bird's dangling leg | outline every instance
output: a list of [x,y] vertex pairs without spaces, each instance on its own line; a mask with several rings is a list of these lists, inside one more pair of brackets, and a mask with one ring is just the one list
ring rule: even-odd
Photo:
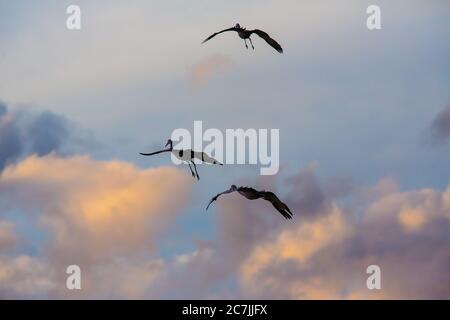
[[253,51],[255,49],[252,42],[251,38],[249,36],[249,40],[251,44]]
[[244,39],[245,46],[248,50],[248,46],[246,40],[247,39]]
[[192,161],[192,163],[194,167],[196,176],[198,180],[200,180],[197,170],[196,165],[194,161]]
[[194,171],[193,171],[191,166],[189,162],[188,161],[189,168],[193,177],[195,178],[195,176]]

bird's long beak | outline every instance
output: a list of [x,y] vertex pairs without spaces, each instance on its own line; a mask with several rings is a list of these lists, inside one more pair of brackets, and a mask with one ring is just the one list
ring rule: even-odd
[[165,152],[169,152],[172,150],[168,149],[163,149],[165,150],[162,150],[150,153],[140,153],[141,155],[146,156],[150,156]]

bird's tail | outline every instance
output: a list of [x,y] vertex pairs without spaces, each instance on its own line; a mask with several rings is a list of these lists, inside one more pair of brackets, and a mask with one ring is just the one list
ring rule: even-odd
[[219,165],[223,165],[224,164],[206,154],[205,152],[199,152],[199,153],[196,157],[200,160],[201,160],[205,163],[215,164]]

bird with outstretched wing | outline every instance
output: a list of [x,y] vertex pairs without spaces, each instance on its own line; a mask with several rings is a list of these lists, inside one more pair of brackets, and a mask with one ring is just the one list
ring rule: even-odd
[[206,210],[208,210],[209,206],[221,196],[227,194],[237,191],[241,195],[250,200],[254,200],[257,199],[262,198],[267,201],[271,202],[274,208],[283,215],[284,218],[288,219],[292,219],[293,214],[287,205],[282,202],[273,192],[265,191],[258,191],[252,188],[248,187],[237,187],[236,185],[232,185],[229,189],[222,192],[214,196],[207,205]]
[[280,53],[283,53],[283,50],[281,46],[277,41],[272,38],[265,32],[259,29],[247,30],[243,28],[238,24],[234,27],[225,29],[214,33],[205,39],[202,43],[204,43],[208,41],[217,35],[225,32],[232,31],[237,32],[239,37],[244,40],[245,45],[248,50],[247,39],[248,39],[253,49],[255,48],[252,42],[251,35],[255,34],[266,41],[273,48]]

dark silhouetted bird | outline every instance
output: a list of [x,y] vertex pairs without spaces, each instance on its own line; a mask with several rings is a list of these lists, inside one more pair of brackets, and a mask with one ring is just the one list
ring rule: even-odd
[[[140,153],[141,155],[146,156],[150,156],[166,152],[170,152],[179,159],[188,163],[191,173],[194,178],[200,179],[197,170],[194,159],[202,160],[201,161],[206,163],[223,165],[223,164],[203,152],[197,152],[190,149],[184,150],[173,149],[173,142],[170,138],[165,145],[169,148],[158,151],[150,153]],[[192,162],[195,172],[192,170],[191,164]]]
[[278,197],[274,193],[266,191],[258,191],[252,188],[248,187],[237,187],[236,185],[232,185],[230,189],[218,194],[211,199],[206,209],[207,210],[212,203],[218,199],[221,195],[231,193],[237,191],[241,195],[250,200],[253,200],[261,198],[270,202],[271,202],[275,209],[282,214],[285,219],[290,219],[294,216],[287,205],[280,201]]
[[245,43],[246,48],[248,49],[248,46],[246,40],[248,39],[249,40],[252,47],[254,50],[254,47],[251,39],[251,35],[254,33],[256,34],[263,39],[271,46],[280,53],[283,53],[283,50],[279,43],[272,38],[265,32],[261,30],[257,29],[251,30],[247,30],[243,28],[238,24],[236,24],[235,27],[229,28],[215,33],[211,35],[202,42],[203,43],[211,39],[217,35],[228,31],[236,31],[241,39],[243,39]]

